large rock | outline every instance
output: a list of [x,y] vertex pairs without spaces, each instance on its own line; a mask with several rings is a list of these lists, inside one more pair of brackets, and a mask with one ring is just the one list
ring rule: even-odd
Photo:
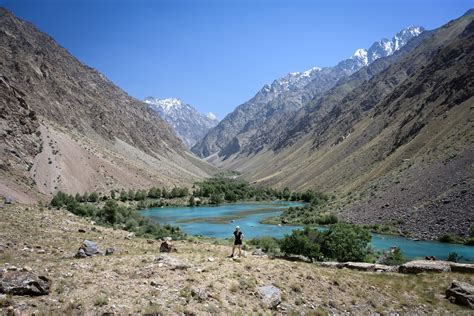
[[468,283],[454,280],[451,285],[446,291],[446,298],[451,302],[460,305],[467,306],[474,310],[474,286]]
[[160,246],[160,252],[175,252],[178,250],[172,245],[173,244],[169,241],[166,240],[162,242]]
[[77,258],[81,258],[90,257],[101,253],[99,250],[97,245],[93,242],[88,240],[84,240],[83,243],[79,249],[75,256]]
[[32,272],[24,270],[4,270],[0,272],[0,293],[15,295],[27,295],[34,296],[45,295],[49,294],[50,285],[50,281],[47,277],[43,276],[38,276]]
[[451,267],[450,263],[443,261],[419,260],[414,260],[416,261],[411,261],[404,264],[399,267],[399,272],[403,273],[414,274],[425,272],[451,272]]
[[360,262],[347,262],[343,264],[343,267],[353,270],[379,272],[397,272],[399,267],[395,266],[390,266],[381,264],[377,264]]
[[269,308],[273,309],[277,307],[281,302],[281,294],[279,288],[276,287],[272,285],[268,286],[258,287],[258,292],[264,304]]
[[450,263],[452,273],[453,272],[470,273],[474,273],[474,264],[462,263],[456,263],[452,262],[454,263]]

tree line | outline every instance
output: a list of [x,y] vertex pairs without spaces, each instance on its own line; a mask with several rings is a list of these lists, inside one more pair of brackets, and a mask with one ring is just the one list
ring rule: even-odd
[[57,208],[65,207],[70,212],[80,216],[89,218],[101,225],[120,228],[134,233],[138,236],[142,236],[157,239],[167,237],[171,237],[178,240],[186,235],[179,228],[169,225],[162,225],[148,218],[141,216],[136,209],[119,203],[113,199],[108,199],[102,207],[98,207],[94,202],[96,202],[95,195],[91,200],[90,195],[84,201],[83,196],[79,199],[75,196],[62,192],[58,192],[53,197],[51,204],[52,207]]

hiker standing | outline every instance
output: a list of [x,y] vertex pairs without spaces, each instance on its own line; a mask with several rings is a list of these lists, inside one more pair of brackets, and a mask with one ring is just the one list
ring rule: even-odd
[[239,250],[239,257],[241,257],[242,245],[242,241],[244,237],[243,233],[241,231],[239,226],[236,226],[234,233],[233,231],[234,238],[234,242],[232,250],[232,253],[230,257],[232,257],[234,256],[235,248],[237,247]]

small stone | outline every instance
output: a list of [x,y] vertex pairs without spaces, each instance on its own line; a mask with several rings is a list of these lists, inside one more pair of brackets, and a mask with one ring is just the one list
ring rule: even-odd
[[160,252],[176,252],[176,248],[172,245],[170,241],[166,241],[166,240],[162,242],[160,246]]
[[210,262],[214,262],[215,260],[216,259],[212,257],[208,257],[208,261]]
[[106,249],[105,255],[107,256],[112,255],[115,251],[116,250],[112,247],[110,247]]

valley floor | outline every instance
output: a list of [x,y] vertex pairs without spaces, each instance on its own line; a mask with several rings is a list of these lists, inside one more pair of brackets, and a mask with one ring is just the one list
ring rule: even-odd
[[[0,267],[15,265],[20,268],[27,266],[35,273],[46,276],[53,281],[49,295],[36,297],[18,296],[4,298],[0,302],[23,314],[61,314],[65,313],[84,314],[118,313],[207,314],[291,313],[306,314],[349,313],[360,314],[400,312],[405,313],[468,314],[472,311],[450,303],[444,297],[444,292],[453,279],[474,283],[474,276],[467,274],[449,273],[412,275],[364,272],[323,268],[309,263],[249,256],[238,261],[227,258],[231,247],[208,243],[194,239],[173,242],[179,251],[168,255],[188,268],[172,270],[172,266],[154,260],[160,255],[158,242],[139,238],[128,238],[128,232],[96,226],[85,219],[77,217],[65,211],[50,210],[38,207],[12,206],[0,207],[0,244],[3,250],[0,254]],[[266,309],[257,293],[257,287],[273,284],[281,290],[282,302],[276,310]],[[95,241],[103,252],[108,247],[115,247],[115,253],[110,256],[99,255],[91,258],[79,259],[72,258],[84,239]],[[9,307],[0,305],[0,314],[5,313]]]

